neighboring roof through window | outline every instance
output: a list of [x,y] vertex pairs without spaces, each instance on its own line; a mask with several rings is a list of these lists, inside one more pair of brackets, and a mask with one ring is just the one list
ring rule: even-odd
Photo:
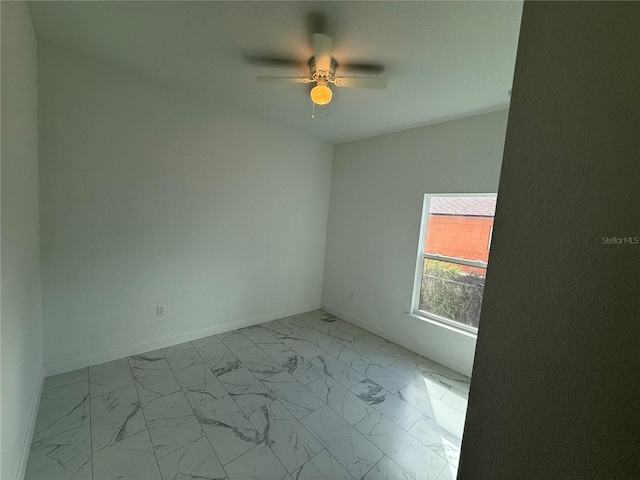
[[430,214],[435,215],[470,216],[491,217],[495,215],[496,196],[486,197],[463,196],[459,197],[453,196],[432,196],[430,199]]

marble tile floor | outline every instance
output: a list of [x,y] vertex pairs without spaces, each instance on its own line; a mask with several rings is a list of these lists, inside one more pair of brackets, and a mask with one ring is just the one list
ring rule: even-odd
[[26,479],[151,479],[308,480],[455,479],[469,387],[469,378],[325,312],[318,310],[46,378],[27,467]]

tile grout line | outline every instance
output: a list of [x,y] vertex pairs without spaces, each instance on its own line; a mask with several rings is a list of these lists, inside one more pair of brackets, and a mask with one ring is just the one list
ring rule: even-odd
[[[403,431],[404,431],[417,441],[419,445],[422,445],[435,454],[440,458],[442,458],[442,456],[438,454],[426,445],[425,445],[418,439],[413,435],[410,434],[408,430],[414,426],[417,422],[425,416],[426,415],[421,412],[421,416],[414,422],[412,424],[408,429],[406,429],[398,425],[394,422],[388,416],[381,412],[377,412],[382,415]],[[333,357],[334,358],[339,362],[350,368],[354,368],[353,367],[349,367],[348,365],[336,358],[328,352],[317,345],[316,341],[313,341],[304,335],[304,331],[303,334],[303,340],[309,341],[311,343],[315,345],[318,349],[322,351],[326,354]],[[376,365],[382,368],[386,371],[388,371],[393,374],[393,372],[392,372],[381,365],[379,363],[372,360],[364,355],[360,354],[362,353],[354,352],[366,360],[372,362],[372,364]],[[315,436],[299,421],[303,418],[318,410],[318,409],[315,410],[306,414],[302,417],[299,419],[294,416],[294,417],[303,428],[308,431],[308,433],[312,435],[315,439]],[[381,347],[373,345],[365,340],[361,339],[363,342],[370,346],[374,348],[378,348],[379,349]],[[346,333],[347,334],[354,336],[354,338],[358,339],[358,337],[347,331],[343,330],[338,327],[334,327]],[[317,330],[317,331],[325,336],[325,337],[330,338],[336,338],[329,335],[324,332]],[[401,401],[407,403],[396,394],[392,392],[389,393]],[[390,363],[394,363],[397,361],[401,360],[401,359],[392,354],[388,355],[391,356],[395,358],[393,362]],[[308,325],[303,323],[304,325],[309,328],[315,329],[312,325]],[[411,382],[406,379],[400,376],[403,380],[407,380],[407,385],[411,384]],[[258,382],[259,381],[262,385],[262,383],[259,378],[258,378],[254,375],[254,376]],[[343,419],[347,424],[348,425],[354,428],[356,428],[355,427],[351,425],[344,419]],[[290,324],[283,324],[285,327],[290,328]],[[272,377],[273,376],[277,375],[277,373],[266,378],[267,379]],[[364,476],[366,476],[373,467],[373,466],[367,472]],[[313,357],[315,358],[324,354],[320,354]],[[272,356],[268,354],[266,355],[273,359],[273,356]],[[444,459],[447,464],[449,463],[447,459]],[[253,343],[253,341],[247,337],[247,339]],[[324,402],[323,401],[323,406],[325,405],[329,405]],[[305,385],[300,382],[306,389],[306,385]],[[278,340],[282,340],[275,337],[273,337]],[[301,355],[299,353],[295,352],[297,355]],[[309,360],[308,360],[310,363],[313,359]],[[247,417],[247,415],[243,413],[244,416]],[[370,443],[371,443],[367,438],[366,440]],[[325,446],[321,444],[325,450]],[[384,455],[387,455],[383,453],[385,452],[380,452]],[[345,345],[346,348],[348,348],[348,345]],[[327,452],[335,459],[328,451]],[[294,326],[299,326],[296,324],[294,324]],[[324,375],[326,377],[331,375]],[[450,388],[446,390],[449,392]],[[350,391],[352,390],[348,389],[346,390]],[[233,401],[233,396],[231,396],[231,397]],[[339,342],[344,344],[342,341]],[[231,352],[235,355],[233,351]],[[253,374],[254,373],[250,371],[250,373],[252,373]],[[358,373],[362,375],[359,371]],[[338,413],[334,411],[334,413],[336,413],[337,414]],[[376,466],[377,463],[373,465]],[[428,394],[428,391],[425,392]],[[241,333],[243,332],[239,332],[237,333]],[[223,344],[224,346],[224,342],[222,342]],[[331,407],[329,407],[332,411]],[[374,447],[376,446],[372,444]],[[240,457],[236,457],[236,459],[238,458]],[[232,461],[235,460],[234,458]],[[311,459],[307,460],[310,461]],[[269,390],[268,387],[267,390]],[[338,416],[340,416],[339,413]],[[339,338],[338,341],[340,340]],[[372,382],[375,383],[377,382]],[[234,402],[235,404],[235,399]],[[323,407],[318,407],[321,408]],[[305,464],[307,463],[306,461]]]
[[91,398],[91,380],[90,369],[91,368],[87,367],[88,394],[89,412],[89,420],[90,442],[90,451],[91,473],[91,478],[94,479],[93,462],[93,446],[92,421]]
[[[318,442],[329,455],[332,458],[350,475],[355,479],[359,480],[350,473],[340,461],[333,456],[326,446],[321,441],[317,439],[316,435],[309,430],[300,420],[308,416],[322,408],[324,406],[326,406],[333,412],[337,415],[350,427],[356,430],[354,425],[352,425],[343,418],[336,412],[326,403],[323,402],[323,406],[317,408],[311,412],[308,413],[299,419],[296,419],[300,424],[312,437],[318,441]],[[383,452],[368,439],[363,436],[364,440],[370,443],[372,447],[373,447],[379,451],[384,455],[386,454]],[[365,474],[360,477],[362,480],[369,472],[378,462],[376,462]],[[325,378],[330,377],[329,375],[325,375],[319,378]],[[310,459],[300,467],[301,468],[307,463],[312,460]],[[359,421],[362,421],[368,414]],[[358,433],[362,434],[358,430]]]
[[[334,410],[318,396],[308,388],[307,384],[302,383],[301,381],[294,377],[298,383],[299,383],[315,397],[319,399],[323,405],[312,411],[307,413],[298,419],[286,406],[285,409],[291,414],[298,425],[302,426],[303,430],[307,432],[312,438],[316,438],[314,434],[301,422],[302,419],[326,405],[332,411],[338,415],[347,425],[349,427],[355,428],[355,426],[350,424],[350,423]],[[451,464],[448,460],[434,451],[411,433],[408,432],[412,428],[422,419],[426,417],[432,418],[421,411],[422,415],[406,429],[398,425],[386,415],[381,412],[377,412],[391,422],[418,442],[418,444],[423,446],[445,461],[445,464],[438,474],[439,475],[446,469],[448,464],[455,468],[455,465]],[[334,340],[341,344],[346,348],[349,348],[349,343],[315,328],[315,326],[307,324],[300,319],[294,319],[294,322],[286,324],[280,323],[283,327],[291,329],[291,327],[303,327],[314,330],[322,334],[323,338]],[[340,363],[351,369],[354,368],[334,356],[318,345],[317,342],[321,338],[316,338],[316,340],[311,340],[301,331],[302,335],[301,339],[311,343],[321,352],[324,352],[313,357],[314,359],[320,355],[325,354],[333,358]],[[88,371],[89,395],[88,393],[89,409],[89,423],[91,452],[90,457],[92,472],[93,477],[93,451],[92,447],[91,402],[91,391],[90,376]],[[202,435],[207,437],[207,441],[224,472],[227,473],[224,466],[218,457],[217,453],[213,447],[209,438],[202,427],[202,425],[195,414],[194,408],[187,398],[187,402],[192,413],[196,418],[201,429]],[[146,419],[146,416],[142,407],[142,402],[140,401],[139,392],[137,388],[137,383],[133,374],[133,368],[128,361],[128,357],[126,357],[129,368],[129,371],[134,381],[134,386],[138,399],[147,431],[150,440],[149,426]],[[239,333],[245,337],[250,343],[264,353],[269,359],[277,364],[281,367],[282,365],[278,361],[274,359],[274,355],[272,355],[263,350],[252,340],[241,332],[242,328],[230,331],[229,333]],[[231,394],[227,390],[223,383],[222,386],[233,402],[240,410],[244,418],[251,423],[248,418],[248,416],[257,410],[263,407],[258,407],[250,412],[246,413],[240,408]],[[194,346],[192,342],[188,342],[190,346],[196,353],[199,359],[203,361],[203,366],[208,370],[218,379],[218,376],[214,374],[202,355],[198,349]],[[167,360],[170,370],[180,389],[179,391],[186,397],[184,390],[177,378],[176,372],[195,365],[189,365],[178,370],[175,370]],[[349,335],[354,337],[356,341],[359,340],[371,347],[379,350],[381,347],[376,346],[360,338],[346,330],[342,330],[339,326],[334,326],[332,327]],[[398,375],[389,370],[378,363],[373,361],[366,356],[356,351],[354,351],[358,356],[369,362],[373,365],[376,365],[396,376]],[[264,444],[275,457],[287,473],[287,475],[294,475],[289,473],[283,463],[273,451],[270,445],[263,439]],[[219,345],[223,346],[235,356],[236,356],[236,352],[231,350],[217,335],[212,335],[219,339],[219,342],[211,346]],[[266,388],[269,393],[273,394],[273,392],[263,384],[261,379],[256,376],[253,371],[247,369],[259,384]],[[283,343],[281,338],[276,337],[273,331],[265,327],[258,326],[267,333],[273,336],[279,343]],[[342,465],[327,449],[323,442],[318,442],[322,448],[324,450],[336,461],[338,465]],[[236,460],[243,455],[260,446],[260,443],[248,451],[241,454],[227,462],[227,465]],[[302,468],[310,461],[322,452],[322,450],[310,458],[294,471],[294,473]],[[162,475],[159,465],[159,460],[155,451],[155,447],[151,441],[152,447],[160,475]],[[389,365],[404,359],[395,356],[395,354],[391,353],[387,356],[395,358]],[[383,458],[387,455],[374,445],[370,440],[365,437],[365,440],[383,454]],[[443,400],[443,402],[462,414],[465,414],[454,406]],[[362,477],[366,476],[382,459],[382,458],[372,466]],[[406,403],[406,401],[400,398],[398,394],[393,392],[390,392],[393,396]],[[424,391],[424,390],[414,384],[409,379],[406,385],[413,385],[417,388]],[[445,394],[450,391],[454,391],[456,393],[452,387],[444,387],[447,391]],[[279,401],[278,397],[274,397],[276,398],[264,406],[270,405],[275,401]],[[164,359],[166,359],[166,356],[162,347],[160,350]],[[278,372],[265,378],[264,381],[280,373]],[[247,367],[238,360],[239,365],[242,365],[239,368]],[[330,375],[322,375],[320,378],[332,377]],[[345,387],[347,391],[353,393],[350,388]],[[205,404],[208,404],[216,400],[215,398]],[[293,353],[299,356],[301,355],[294,351]],[[357,373],[366,377],[367,377],[356,370]],[[275,355],[276,356],[285,352],[280,352]],[[272,322],[277,322],[282,319],[279,319]],[[400,376],[404,380],[408,380],[402,376]],[[189,443],[193,443],[197,441],[201,438]],[[430,395],[427,389],[426,394]],[[245,348],[240,350],[243,351],[247,349]],[[390,461],[397,465],[393,460]],[[403,471],[402,467],[397,466]],[[352,472],[348,472],[350,476]],[[392,344],[394,342],[388,342]],[[410,364],[412,362],[406,362]],[[439,384],[441,383],[437,382],[435,383]],[[311,363],[312,358],[309,362]],[[433,420],[437,422],[434,418]]]
[[[176,371],[185,370],[183,369],[178,370],[174,371],[169,362],[167,362],[174,377],[176,381],[180,387],[183,394],[184,395],[188,405],[197,421],[202,431],[203,437],[206,438],[207,442],[211,448],[213,453],[228,479],[229,477],[226,470],[213,446],[211,442],[195,412],[191,403],[184,393],[183,387],[178,380],[176,375]],[[204,358],[200,353],[198,349],[191,343],[193,342],[188,342],[189,344],[195,351],[202,361],[205,368],[211,371],[209,366],[206,362]],[[214,399],[204,405],[206,405],[218,399]],[[211,372],[214,376],[217,380],[217,376]],[[218,338],[215,334],[211,336],[215,336]],[[186,368],[196,365],[192,365]],[[163,353],[164,356],[164,350]],[[228,396],[228,391],[227,394]],[[197,441],[200,439],[196,440]],[[223,386],[224,389],[224,385]]]
[[[373,410],[375,411],[386,418],[386,419],[390,421],[396,426],[416,440],[418,444],[423,446],[429,450],[433,453],[438,457],[444,460],[445,460],[445,464],[441,470],[439,471],[438,476],[440,475],[449,462],[448,459],[444,458],[428,446],[424,444],[424,443],[409,432],[410,427],[411,428],[419,421],[425,416],[429,416],[421,412],[421,416],[416,419],[408,429],[404,429],[404,428],[398,425],[386,415],[384,413],[380,412],[376,409]],[[364,478],[382,459],[382,458],[372,466],[362,477]],[[389,393],[405,403],[410,406],[407,402],[397,396],[397,394],[390,391],[389,392]],[[371,440],[364,438],[368,441],[383,454],[383,459],[385,455],[387,457],[386,453],[382,452],[379,448],[369,441]],[[374,364],[379,366],[385,370],[388,371],[393,374],[394,373],[390,371],[378,363],[377,362],[373,362]],[[370,361],[372,361],[372,360],[365,356],[357,352],[355,352],[359,355]],[[402,360],[396,357],[392,354],[390,355],[396,358],[393,363],[396,361],[400,360]],[[367,342],[363,340],[366,343],[371,346],[375,348],[381,348],[372,345]],[[326,404],[331,410],[339,416],[341,416],[339,414],[332,409]],[[304,418],[314,412],[312,412],[308,413],[308,414],[300,418]],[[347,424],[355,429],[355,426],[351,425],[347,422]],[[410,384],[412,383],[409,380],[405,386]],[[403,469],[398,464],[398,468],[399,468],[403,471],[405,470]],[[393,463],[397,465],[390,457],[389,458]],[[328,450],[326,451],[335,459]],[[327,355],[333,356],[328,352],[327,353],[326,351]],[[407,380],[403,378],[404,377],[398,377],[404,380]],[[371,380],[369,381],[371,381],[376,384],[378,384],[377,383]],[[360,423],[364,418],[358,422],[356,423]],[[325,377],[329,376],[330,378],[330,375],[325,375]],[[346,389],[352,393],[350,389]],[[348,348],[347,344],[344,346]],[[318,346],[321,350],[323,350],[322,348]],[[341,361],[340,360],[336,358],[337,361]],[[329,336],[326,333],[325,336]],[[427,390],[426,392],[428,394],[429,394]],[[313,411],[316,412],[314,411],[319,410],[317,409]],[[306,428],[304,425],[302,426]],[[315,342],[311,342],[314,343],[315,345]],[[344,364],[347,366],[349,365]],[[384,388],[383,386],[380,387]],[[335,327],[338,328],[340,327]],[[350,332],[345,332],[348,333]],[[345,362],[340,362],[343,363]],[[448,391],[450,390],[449,388]],[[318,407],[321,408],[323,407]]]
[[[128,366],[138,398],[138,402],[140,403],[140,410],[144,419],[147,433],[152,449],[160,477],[162,480],[162,472],[161,472],[158,459],[153,442],[151,440],[151,436],[149,430],[149,425],[147,422],[146,417],[142,403],[139,394],[137,387],[137,383],[135,377],[133,373],[133,368],[129,362],[129,357],[126,357]],[[163,356],[164,358],[164,352],[162,352]]]
[[[281,403],[277,397],[270,402],[249,412],[252,413],[261,408],[266,407],[277,401],[278,401],[293,418],[299,425],[311,435],[311,437],[315,439],[315,437],[312,433],[308,431],[304,425],[299,421],[294,414],[287,409],[285,405]],[[266,440],[262,434],[263,442],[265,445],[271,452],[278,461],[282,466],[287,473],[290,477],[292,475],[287,469],[282,462],[268,444]],[[245,414],[244,412],[235,401],[232,394],[227,391],[227,392],[231,399],[242,412],[245,418],[252,426],[255,430],[255,427],[248,417],[249,414]],[[269,388],[263,385],[260,379],[252,372],[247,368],[250,374],[270,393],[273,394]],[[227,464],[227,465],[241,457],[243,455],[258,447],[260,445],[256,445],[256,446],[246,452],[244,452],[231,460]],[[265,380],[281,373],[283,372],[279,372],[275,374],[265,378]],[[323,449],[327,449],[319,442]],[[308,462],[306,462],[298,468],[300,468]],[[221,382],[223,386],[224,389],[224,383]],[[256,432],[260,433],[256,428]],[[311,413],[310,411],[309,413],[305,415],[305,416]],[[322,405],[325,405],[324,401]],[[300,381],[300,383],[304,386]],[[306,461],[310,461],[310,459]],[[250,339],[247,340],[251,341]],[[320,408],[322,407],[317,407]],[[224,464],[223,467],[224,469]],[[226,473],[226,468],[225,471]]]
[[[356,430],[355,427],[348,422],[340,415],[331,408],[328,404],[323,401],[323,405],[314,410],[313,411],[306,414],[304,416],[299,419],[294,416],[294,417],[307,432],[314,438],[316,438],[316,437],[300,420],[310,415],[318,410],[323,406],[327,406],[330,410],[340,417],[347,425],[348,429],[350,427]],[[316,358],[321,355],[325,354],[330,356],[334,358],[335,360],[349,368],[353,369],[354,368],[350,367],[332,355],[328,352],[327,352],[316,344],[316,342],[310,342],[312,343],[319,349],[325,353],[317,355],[316,356],[312,358]],[[327,452],[338,464],[342,466],[343,469],[350,475],[354,478],[352,474],[340,463],[329,451],[323,443],[319,441],[320,444]],[[363,436],[364,440],[368,442],[369,444],[383,455],[382,460],[386,454],[380,450],[377,446],[373,444],[370,440]],[[359,478],[364,478],[374,467],[378,462],[374,463],[371,468],[363,475]],[[332,378],[330,374],[326,374],[319,378],[323,378],[330,377]],[[308,461],[303,464],[300,468],[302,468],[307,463],[312,460],[310,458]],[[319,332],[322,333],[328,337],[333,338],[323,332]],[[372,361],[366,357],[363,357],[366,359],[370,361]],[[373,362],[374,364],[378,365],[380,365],[374,362]],[[351,390],[347,388],[347,392]],[[355,371],[361,375],[360,372]],[[314,328],[311,325],[310,328]],[[361,355],[357,351],[358,355]],[[310,362],[311,364],[311,360],[307,360]],[[301,355],[299,354],[296,352],[297,355]],[[335,381],[339,384],[340,382]],[[367,416],[369,415],[366,415],[363,419]],[[311,341],[309,340],[307,339],[307,341]],[[347,333],[349,332],[344,332]],[[369,377],[364,377],[367,378]],[[376,411],[378,410],[373,410]],[[312,457],[313,458],[316,456]]]

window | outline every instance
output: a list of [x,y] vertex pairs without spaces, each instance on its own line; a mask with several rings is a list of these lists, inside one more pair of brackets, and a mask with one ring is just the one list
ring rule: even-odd
[[425,196],[412,309],[414,314],[454,326],[473,333],[477,332],[482,301],[490,243],[492,234],[496,199],[496,194],[439,194]]

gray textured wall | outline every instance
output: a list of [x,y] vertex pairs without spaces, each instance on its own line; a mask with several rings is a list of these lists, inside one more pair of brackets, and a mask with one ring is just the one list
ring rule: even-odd
[[640,235],[639,116],[640,3],[626,2],[527,2],[524,8],[491,254],[458,479],[545,479],[638,478],[640,462],[637,446],[638,423],[640,418],[639,244],[603,244],[602,237],[636,237]]
[[39,205],[37,75],[37,41],[26,2],[1,2],[1,8],[1,110],[1,208],[0,217],[1,269],[0,280],[1,378],[1,458],[0,479],[23,478],[42,378],[42,342],[39,220]]

